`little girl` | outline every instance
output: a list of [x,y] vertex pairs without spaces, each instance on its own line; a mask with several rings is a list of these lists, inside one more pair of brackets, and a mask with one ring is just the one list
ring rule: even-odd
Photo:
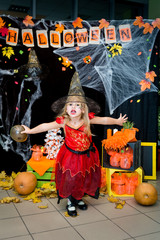
[[70,216],[77,216],[76,206],[77,207],[82,210],[87,210],[87,204],[81,198],[86,194],[95,198],[98,199],[99,195],[99,191],[101,180],[101,169],[98,151],[93,142],[90,128],[90,124],[113,125],[111,124],[123,126],[121,125],[128,120],[125,114],[123,117],[120,113],[120,117],[116,119],[108,117],[102,117],[94,116],[94,113],[88,113],[88,108],[87,103],[85,97],[78,94],[73,94],[68,96],[64,107],[60,115],[56,119],[56,121],[41,124],[31,129],[23,125],[23,127],[26,129],[21,133],[34,134],[47,131],[52,129],[63,128],[65,135],[65,142],[61,147],[58,153],[56,161],[56,183],[57,193],[59,201],[63,198],[68,198],[67,211]]

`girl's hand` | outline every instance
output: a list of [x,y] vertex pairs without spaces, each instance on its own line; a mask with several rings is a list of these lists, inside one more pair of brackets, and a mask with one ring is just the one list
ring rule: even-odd
[[31,129],[28,127],[24,125],[21,125],[26,129],[20,133],[23,133],[30,134]]
[[125,123],[127,121],[128,117],[126,117],[126,113],[123,117],[122,114],[119,115],[121,116],[117,119],[118,123],[117,124],[121,126],[124,124],[122,123]]

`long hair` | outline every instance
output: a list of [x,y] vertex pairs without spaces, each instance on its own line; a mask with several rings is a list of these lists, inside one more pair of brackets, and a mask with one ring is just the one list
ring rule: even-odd
[[[81,96],[69,96],[67,99],[66,103],[61,112],[59,115],[60,116],[64,117],[64,124],[65,124],[71,120],[70,117],[67,112],[67,104],[70,102],[80,102],[81,104],[82,111],[81,118],[82,119],[83,119],[85,127],[85,131],[88,136],[91,136],[90,123],[90,121],[88,115],[88,107],[86,103],[85,98]],[[65,129],[64,130],[65,132]]]

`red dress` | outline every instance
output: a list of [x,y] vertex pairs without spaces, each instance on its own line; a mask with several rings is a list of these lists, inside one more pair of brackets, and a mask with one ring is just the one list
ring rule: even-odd
[[92,138],[87,136],[84,130],[84,125],[83,125],[77,129],[72,128],[65,124],[65,130],[66,134],[65,138],[65,142],[62,146],[57,156],[56,167],[56,186],[59,199],[64,198],[72,197],[77,200],[79,200],[86,194],[87,194],[93,197],[98,198],[99,194],[99,190],[101,181],[101,169],[98,150],[92,142]]

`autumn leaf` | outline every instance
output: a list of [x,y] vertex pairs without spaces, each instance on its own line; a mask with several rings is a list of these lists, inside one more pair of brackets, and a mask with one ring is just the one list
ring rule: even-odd
[[149,23],[145,23],[144,26],[143,34],[145,34],[149,33],[147,32],[152,33],[153,29],[154,29],[153,26],[152,27]]
[[14,51],[12,47],[4,47],[3,49],[2,47],[2,52],[3,56],[5,56],[9,58],[9,60],[11,56],[14,55]]
[[150,89],[151,83],[145,80],[141,80],[141,82],[139,83],[141,86],[141,91],[143,91],[147,89],[147,88]]
[[43,209],[44,209],[48,208],[48,205],[41,205],[39,206],[38,207],[38,208]]
[[7,203],[7,204],[12,202],[17,203],[21,202],[20,201],[20,199],[16,197],[6,197],[2,199],[1,198],[0,203],[4,204],[2,203]]
[[4,27],[0,29],[0,32],[2,36],[4,36],[8,35],[8,30],[9,32],[8,28]]
[[27,26],[29,25],[34,26],[34,22],[32,20],[32,16],[27,15],[23,21],[23,22],[25,25],[26,26]]
[[117,198],[111,195],[111,196],[107,198],[109,202],[115,203],[119,201],[119,198]]
[[62,57],[63,62],[62,63],[65,67],[69,67],[71,65],[72,61],[71,61],[66,57]]
[[154,77],[158,77],[157,76],[154,71],[150,71],[152,72],[146,72],[146,78],[148,79],[152,82],[154,82]]
[[109,21],[108,23],[105,19],[101,19],[100,21],[99,19],[100,26],[99,24],[99,29],[101,29],[105,27],[107,28],[109,25]]
[[120,203],[116,203],[116,204],[115,208],[118,209],[122,209],[123,207],[124,206]]
[[75,29],[77,27],[82,28],[83,27],[82,22],[83,20],[79,17],[78,16],[76,20],[72,22],[72,24],[74,27]]
[[56,24],[55,27],[57,28],[54,30],[60,33],[62,33],[64,29],[64,25],[62,24]]
[[155,28],[156,27],[160,29],[160,18],[156,18],[156,20],[152,22],[153,27]]
[[5,24],[4,20],[0,17],[0,28],[3,28]]
[[135,22],[134,20],[133,25],[137,26],[135,25],[139,26],[140,29],[144,24],[143,19],[143,17],[139,16],[137,16]]
[[5,179],[6,177],[6,172],[5,171],[1,171],[0,175],[0,179]]

